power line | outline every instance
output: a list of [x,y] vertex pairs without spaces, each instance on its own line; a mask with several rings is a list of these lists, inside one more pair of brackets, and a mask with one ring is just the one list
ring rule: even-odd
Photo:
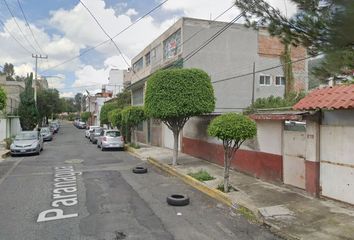
[[315,57],[313,56],[310,56],[303,58],[287,62],[287,63],[282,64],[274,66],[267,68],[266,68],[252,72],[247,73],[245,74],[235,75],[230,77],[217,80],[210,82],[213,83],[217,83],[226,81],[230,80],[247,76],[251,75],[255,73],[259,73],[265,71],[267,71],[281,67],[283,67],[285,65],[295,63],[309,59]]
[[3,0],[6,6],[14,21],[20,31],[20,32],[24,38],[25,40],[34,51],[34,52],[38,52],[37,51],[34,47],[30,42],[26,36],[23,32],[16,19],[16,18],[10,8],[6,0]]
[[15,36],[11,34],[11,33],[6,27],[3,21],[0,19],[0,24],[3,25],[4,30],[15,40],[18,44],[19,45],[27,52],[30,54],[32,54],[32,52],[25,47]]
[[30,25],[25,14],[21,4],[20,1],[21,0],[17,0],[19,7],[24,18],[26,22],[26,24],[30,31],[33,39],[37,46],[39,48],[42,53],[44,53],[40,45],[36,39],[31,27],[30,26]]
[[[96,45],[85,50],[81,53],[60,63],[49,68],[48,68],[44,71],[42,73],[46,72],[52,69],[56,68],[74,60],[77,58],[79,58],[85,54],[107,43],[111,41],[112,40],[108,39]],[[135,21],[129,25],[112,37],[112,39],[116,38],[117,37],[129,29],[137,23],[156,10],[170,0],[164,0],[164,1],[157,5],[139,18]]]
[[122,52],[116,43],[113,39],[107,32],[100,23],[88,7],[80,0],[79,0],[82,6],[88,11],[91,16],[95,21],[100,28],[104,33],[110,40],[113,43],[117,50],[120,55],[128,67],[130,67],[130,65],[124,56]]

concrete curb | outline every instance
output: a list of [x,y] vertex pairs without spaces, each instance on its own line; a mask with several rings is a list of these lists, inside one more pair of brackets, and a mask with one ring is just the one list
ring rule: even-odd
[[203,183],[187,175],[181,173],[177,171],[172,167],[168,165],[161,163],[158,161],[150,157],[148,157],[147,161],[151,164],[165,171],[174,176],[176,176],[183,180],[184,182],[188,184],[209,196],[225,204],[230,207],[233,207],[232,202],[230,198],[225,194],[218,190],[210,188]]
[[[178,171],[173,167],[163,163],[153,158],[149,157],[147,159],[148,163],[174,176],[178,177],[187,184],[191,186],[209,196],[214,199],[223,203],[235,210],[239,207],[243,207],[253,213],[256,218],[256,222],[267,227],[274,234],[281,238],[289,240],[301,240],[301,237],[295,236],[284,231],[280,227],[275,224],[268,221],[262,217],[260,215],[258,211],[252,210],[253,209],[248,207],[243,203],[233,202],[226,194],[216,189],[209,187],[203,183],[189,176]],[[142,157],[136,153],[134,148],[127,146],[126,148],[128,152],[137,157],[141,159]]]

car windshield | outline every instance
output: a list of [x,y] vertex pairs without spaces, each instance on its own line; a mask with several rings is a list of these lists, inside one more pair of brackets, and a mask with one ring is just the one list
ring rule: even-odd
[[42,128],[40,132],[43,133],[48,133],[49,131],[49,129],[47,128]]
[[102,129],[100,128],[95,128],[94,131],[96,133],[100,133]]
[[118,131],[107,131],[106,134],[107,136],[112,137],[117,137],[121,136],[120,132]]
[[37,139],[37,133],[35,132],[30,132],[26,133],[21,133],[16,136],[15,140],[33,140]]

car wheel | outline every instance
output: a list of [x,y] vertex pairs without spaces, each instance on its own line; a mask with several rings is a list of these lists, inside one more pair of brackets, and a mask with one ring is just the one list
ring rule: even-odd
[[190,202],[190,200],[188,196],[179,194],[174,194],[166,198],[168,204],[172,206],[185,206],[189,204]]
[[146,171],[148,171],[146,167],[138,166],[136,168],[135,166],[132,170],[132,172],[138,174],[143,174],[148,172]]
[[105,151],[105,149],[102,145],[101,147],[101,151]]
[[100,146],[97,142],[97,148],[100,148]]

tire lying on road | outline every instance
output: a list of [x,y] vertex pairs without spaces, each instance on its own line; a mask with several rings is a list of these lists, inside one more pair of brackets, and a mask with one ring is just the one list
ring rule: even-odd
[[147,173],[147,171],[148,171],[146,167],[138,166],[136,168],[135,166],[132,170],[133,173],[140,174]]
[[176,206],[185,206],[189,204],[190,202],[190,200],[188,196],[179,194],[174,194],[172,195],[167,197],[167,202],[169,205]]

